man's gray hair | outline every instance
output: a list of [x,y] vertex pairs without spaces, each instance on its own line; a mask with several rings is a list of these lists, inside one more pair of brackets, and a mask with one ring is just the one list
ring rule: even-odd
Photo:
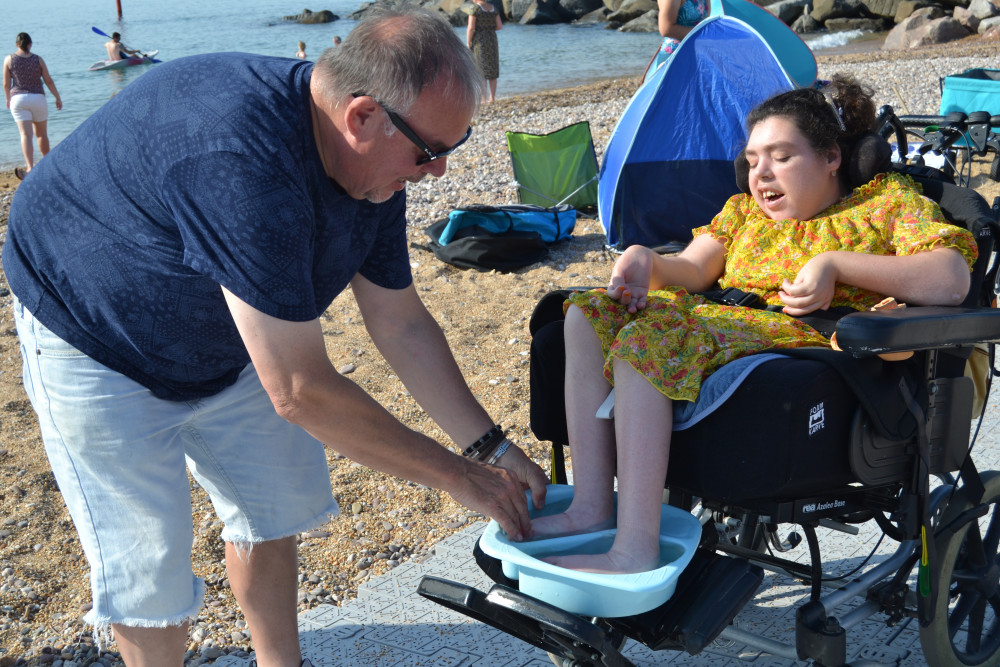
[[316,63],[314,73],[323,96],[336,103],[354,94],[371,95],[395,112],[403,114],[408,111],[424,88],[445,77],[446,85],[445,94],[462,106],[478,109],[485,87],[485,81],[471,52],[440,14],[411,4],[379,1],[366,10],[365,18],[349,33],[340,46],[325,50]]

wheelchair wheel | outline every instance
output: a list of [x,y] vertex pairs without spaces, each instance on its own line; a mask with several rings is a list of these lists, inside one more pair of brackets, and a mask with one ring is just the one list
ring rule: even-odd
[[[936,564],[932,564],[932,578],[938,592],[934,620],[928,627],[920,629],[921,643],[929,666],[971,666],[1000,664],[1000,558],[997,551],[1000,538],[1000,473],[991,471],[982,475],[985,491],[983,503],[987,509],[986,514],[959,527],[955,532],[941,534],[936,541]],[[945,509],[939,525],[945,526],[976,505],[963,492],[964,488],[957,492]]]

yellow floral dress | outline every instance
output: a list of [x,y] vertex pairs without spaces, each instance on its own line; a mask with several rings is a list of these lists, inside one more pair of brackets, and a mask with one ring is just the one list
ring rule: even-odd
[[[771,305],[781,305],[778,293],[784,279],[793,280],[807,260],[826,251],[848,250],[879,255],[908,255],[943,246],[959,250],[971,267],[977,255],[976,243],[970,232],[947,223],[938,205],[920,194],[921,188],[907,175],[881,174],[812,219],[775,221],[767,217],[749,194],[734,195],[709,225],[692,230],[695,236],[707,234],[726,245],[725,271],[718,284],[756,293]],[[663,394],[675,400],[695,401],[703,380],[725,363],[766,349],[830,345],[827,339],[813,328],[780,312],[720,305],[679,288],[650,291],[646,308],[632,315],[601,288],[572,295],[565,303],[579,306],[599,335],[605,352],[605,377],[613,384],[612,363],[616,357],[629,363]],[[831,307],[848,306],[864,311],[879,302],[884,295],[838,283]]]

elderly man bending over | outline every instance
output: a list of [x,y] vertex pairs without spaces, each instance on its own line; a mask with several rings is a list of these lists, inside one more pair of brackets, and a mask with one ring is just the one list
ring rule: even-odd
[[[405,232],[405,184],[444,174],[448,154],[467,139],[484,83],[467,49],[443,20],[424,10],[379,4],[338,48],[329,50],[315,63],[243,54],[198,56],[165,63],[133,83],[84,123],[29,174],[13,201],[3,258],[24,356],[24,385],[38,416],[47,453],[91,566],[93,606],[86,619],[100,630],[110,626],[128,666],[182,665],[189,622],[202,606],[203,584],[191,571],[192,519],[185,465],[208,492],[223,522],[229,580],[250,627],[260,667],[295,667],[301,659],[296,630],[296,535],[337,512],[322,443],[369,467],[449,492],[457,501],[492,517],[519,540],[531,530],[523,489],[530,487],[541,503],[546,479],[540,468],[507,441],[467,387],[442,333],[412,286]],[[356,385],[336,372],[327,356],[319,316],[350,284],[372,339],[418,402],[470,456],[463,457],[403,425]]]

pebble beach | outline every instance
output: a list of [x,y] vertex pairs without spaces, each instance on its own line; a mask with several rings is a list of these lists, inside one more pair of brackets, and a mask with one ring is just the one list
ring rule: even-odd
[[[487,410],[541,466],[548,468],[548,445],[535,441],[529,427],[528,318],[537,299],[552,288],[607,282],[613,257],[603,249],[604,236],[599,221],[580,217],[572,239],[552,248],[548,260],[513,273],[463,271],[439,262],[427,248],[425,228],[461,205],[517,202],[504,134],[507,130],[547,133],[578,121],[589,121],[599,161],[617,121],[639,83],[638,77],[501,99],[479,113],[470,142],[451,158],[444,178],[409,185],[408,236],[415,284],[432,314],[440,321],[468,382]],[[123,664],[113,643],[100,642],[80,620],[90,605],[87,564],[43,453],[36,420],[21,386],[20,352],[9,309],[10,293],[0,272],[0,667],[30,665],[118,667]],[[328,465],[341,515],[299,536],[299,610],[350,600],[366,580],[388,573],[401,562],[426,558],[440,539],[482,518],[454,502],[447,494],[374,472],[328,450]],[[877,105],[890,104],[901,114],[938,114],[941,77],[975,67],[998,67],[999,43],[972,38],[948,45],[905,52],[872,51],[818,56],[820,78],[849,73],[875,90]],[[203,665],[229,653],[244,657],[252,651],[251,637],[227,585],[219,523],[204,492],[191,480],[195,541],[193,562],[196,574],[206,580],[206,604],[190,631],[186,665]],[[367,338],[353,295],[345,292],[322,317],[330,358],[340,372],[356,382],[404,423],[456,450],[468,443],[451,443],[412,399]],[[0,244],[5,239],[8,209],[18,181],[9,172],[0,174]],[[980,174],[971,184],[991,201],[1000,188]],[[988,169],[992,155],[981,158]]]

